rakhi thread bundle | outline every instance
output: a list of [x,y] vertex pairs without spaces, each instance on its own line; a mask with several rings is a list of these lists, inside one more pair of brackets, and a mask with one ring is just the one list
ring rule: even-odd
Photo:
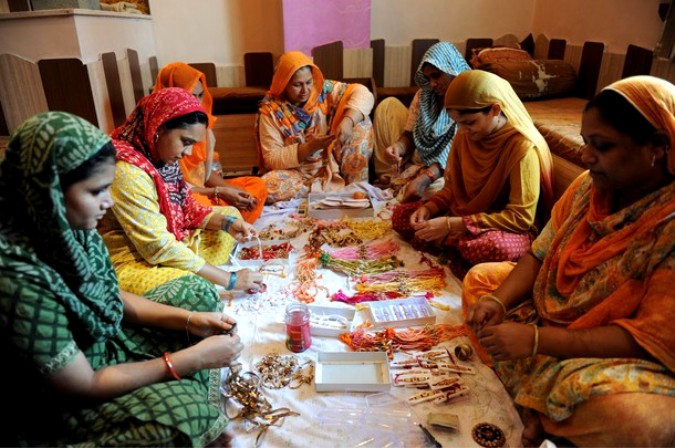
[[395,256],[399,250],[399,245],[390,240],[337,249],[331,252],[325,252],[321,254],[320,259],[322,266],[349,275],[377,273],[390,271],[402,266],[403,262]]
[[401,293],[392,291],[380,293],[372,292],[357,292],[351,297],[346,295],[342,290],[339,290],[331,296],[331,300],[345,303],[353,305],[364,302],[379,301],[393,299],[402,297]]
[[319,259],[309,254],[297,260],[296,265],[296,279],[289,286],[291,293],[300,301],[306,303],[311,303],[315,301],[317,295],[322,291],[329,297],[329,292],[326,287],[318,285],[316,281],[317,278],[315,269],[319,266]]
[[391,221],[389,220],[374,219],[364,220],[358,220],[347,218],[343,218],[341,221],[349,227],[355,235],[356,235],[364,241],[370,241],[378,239],[384,236],[392,227]]
[[387,328],[383,330],[373,332],[364,326],[353,332],[339,335],[339,339],[355,351],[385,351],[392,360],[394,352],[403,350],[408,351],[425,351],[430,349],[441,342],[468,335],[468,329],[466,325],[457,325],[437,324],[435,325],[428,325],[422,328],[411,328],[398,331],[392,328]]
[[290,252],[294,250],[294,247],[288,242],[284,242],[279,244],[263,245],[260,243],[260,239],[258,239],[258,247],[248,247],[241,249],[238,255],[238,259],[243,260],[254,260],[259,259],[262,261],[268,261],[274,259],[288,259]]
[[[286,220],[280,227],[276,224],[271,224],[260,232],[259,233],[259,238],[263,240],[288,240],[293,239],[312,229],[316,220],[313,218],[292,215],[293,221]],[[291,223],[295,228],[284,230],[282,228],[288,227]]]
[[360,276],[354,288],[360,292],[384,292],[397,291],[405,295],[415,292],[427,292],[431,291],[437,293],[446,286],[444,269],[440,267],[433,267],[425,270],[415,271],[394,271]]

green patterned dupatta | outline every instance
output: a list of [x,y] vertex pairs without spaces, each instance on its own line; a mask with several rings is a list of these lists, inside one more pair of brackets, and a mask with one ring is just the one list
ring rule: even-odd
[[[122,305],[116,276],[109,259],[107,250],[96,230],[72,230],[67,220],[64,196],[61,188],[60,176],[78,167],[111,140],[108,136],[81,118],[62,112],[50,112],[36,115],[22,124],[12,135],[5,158],[0,166],[0,275],[3,279],[0,283],[0,296],[5,302],[30,295],[21,293],[22,288],[40,288],[52,294],[79,324],[71,326],[77,340],[85,344],[107,339],[119,331],[122,314]],[[40,300],[34,300],[32,304],[25,304],[24,313],[39,312]],[[37,360],[48,372],[50,360]],[[4,303],[2,311],[4,316],[10,304]]]

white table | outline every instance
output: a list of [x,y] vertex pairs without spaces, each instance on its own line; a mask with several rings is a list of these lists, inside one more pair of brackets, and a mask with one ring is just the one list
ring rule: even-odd
[[[432,446],[417,424],[421,423],[431,431],[437,441],[444,446],[479,446],[472,438],[471,431],[475,424],[482,422],[496,424],[504,431],[509,446],[520,446],[522,424],[510,398],[495,374],[474,355],[470,364],[476,369],[476,375],[462,375],[462,379],[470,389],[469,395],[441,404],[424,403],[408,405],[407,398],[421,391],[417,389],[393,387],[386,393],[368,392],[353,393],[345,392],[316,393],[314,384],[305,384],[297,389],[262,389],[273,408],[287,407],[301,415],[282,418],[280,426],[272,426],[267,430],[261,446],[270,447],[389,447]],[[268,292],[256,296],[240,297],[230,301],[225,312],[237,318],[239,335],[246,346],[240,358],[244,370],[253,370],[254,364],[267,354],[275,352],[285,355],[293,354],[285,347],[285,328],[283,322],[284,307],[295,300],[285,289],[294,276],[294,270],[291,266],[285,279],[273,275],[266,278]],[[461,324],[461,284],[446,267],[447,288],[433,300],[450,307],[447,312],[436,307],[437,323]],[[339,352],[350,351],[349,347],[336,338],[314,336],[311,348],[297,355],[301,362],[308,360],[316,361],[318,352]],[[235,436],[234,447],[254,447],[259,428],[251,428],[244,419],[231,420],[229,428]],[[459,415],[460,431],[455,434],[428,426],[426,422],[427,414],[433,411],[450,412]],[[321,268],[319,283],[328,287],[331,294],[341,289],[350,296],[354,292],[346,276]],[[385,237],[392,238],[402,246],[399,258],[404,260],[406,269],[424,269],[425,265],[419,264],[420,254],[391,230]],[[260,231],[273,222],[278,224],[286,220],[293,210],[284,213],[267,208],[256,226]],[[291,242],[300,252],[309,234],[304,234]],[[464,337],[442,343],[450,348],[467,341]],[[356,311],[355,323],[364,320],[365,311]],[[316,303],[323,305],[328,304],[330,299],[320,295]],[[351,306],[333,301],[332,306]]]

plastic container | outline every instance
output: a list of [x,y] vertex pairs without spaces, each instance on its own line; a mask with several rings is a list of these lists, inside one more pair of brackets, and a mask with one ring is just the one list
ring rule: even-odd
[[306,304],[302,303],[292,303],[286,306],[285,314],[286,334],[286,345],[289,350],[295,353],[303,352],[311,346],[312,340],[310,326],[310,311]]

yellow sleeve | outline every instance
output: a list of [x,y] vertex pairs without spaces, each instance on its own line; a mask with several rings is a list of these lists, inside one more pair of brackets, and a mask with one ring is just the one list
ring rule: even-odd
[[160,211],[158,198],[155,185],[151,177],[140,168],[125,162],[117,161],[115,178],[111,187],[111,193],[114,203],[112,210],[120,226],[133,246],[142,258],[150,264],[176,268],[192,272],[197,272],[204,266],[205,260],[192,251],[186,244],[177,240],[174,235],[167,230],[167,220]]

